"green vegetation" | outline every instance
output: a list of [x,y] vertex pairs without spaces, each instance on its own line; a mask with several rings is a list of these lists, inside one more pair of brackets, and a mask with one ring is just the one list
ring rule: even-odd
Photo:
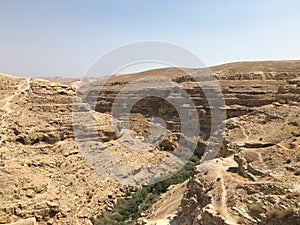
[[171,177],[165,180],[155,184],[144,187],[131,194],[128,198],[120,198],[116,204],[113,212],[106,212],[101,215],[98,219],[91,218],[92,223],[95,225],[129,225],[134,223],[135,219],[139,218],[141,213],[145,211],[151,207],[158,199],[161,194],[167,191],[170,185],[178,184],[183,182],[188,179],[192,175],[194,166],[198,164],[199,160],[197,156],[193,155],[186,165],[175,174]]

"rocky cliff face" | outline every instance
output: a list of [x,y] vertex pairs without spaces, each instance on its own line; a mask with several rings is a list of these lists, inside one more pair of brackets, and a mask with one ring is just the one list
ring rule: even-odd
[[[189,183],[180,207],[182,211],[177,219],[182,224],[299,224],[300,129],[299,125],[300,77],[300,61],[276,62],[235,63],[211,68],[220,83],[226,105],[220,110],[226,110],[227,117],[225,135],[218,158],[199,165]],[[75,93],[74,88],[36,79],[24,79],[1,75],[0,100],[1,119],[0,150],[0,223],[8,223],[24,218],[35,217],[39,224],[90,224],[89,217],[100,214],[104,210],[112,210],[113,204],[128,188],[107,180],[87,165],[74,140],[71,115]],[[133,109],[131,120],[132,131],[138,139],[147,140],[149,133],[149,125],[159,128],[159,124],[152,121],[153,116],[164,118],[167,129],[167,133],[160,145],[154,151],[136,152],[118,142],[118,137],[111,127],[111,109],[118,93],[133,80],[155,75],[169,78],[180,85],[189,95],[196,106],[201,125],[196,148],[197,155],[203,155],[213,125],[212,117],[207,98],[191,78],[177,69],[170,68],[148,71],[142,73],[112,77],[104,86],[100,94],[90,95],[92,101],[96,101],[95,121],[97,121],[97,131],[94,135],[100,135],[104,145],[114,157],[125,163],[133,165],[147,165],[155,163],[166,157],[170,157],[170,153],[159,151],[163,149],[171,151],[177,147],[180,134],[180,126],[178,114],[164,99],[177,98],[170,87],[169,91],[161,90],[165,98],[152,98],[140,101]],[[191,73],[198,73],[202,70],[196,69]],[[186,139],[187,147],[190,140]],[[82,139],[91,138],[82,136]],[[95,85],[95,90],[100,86]]]
[[[221,87],[225,102],[224,108],[226,111],[227,118],[235,118],[257,112],[260,107],[277,104],[296,105],[300,102],[299,73],[299,61],[285,61],[283,62],[270,62],[236,63],[211,68],[212,72],[216,77]],[[199,88],[198,84],[182,70],[174,68],[169,68],[165,69],[153,70],[140,73],[113,77],[104,84],[99,95],[95,90],[96,95],[90,94],[89,98],[96,103],[96,110],[103,113],[111,113],[114,102],[120,91],[134,80],[154,76],[166,77],[177,83],[181,89],[185,91],[196,106],[200,124],[200,130],[198,146],[196,150],[199,155],[202,155],[208,138],[211,131],[212,124],[220,121],[212,121],[212,117],[208,99],[205,95],[205,92]],[[176,146],[174,142],[170,142],[170,140],[178,139],[180,130],[180,119],[178,113],[173,106],[165,102],[175,99],[180,102],[183,98],[176,89],[161,87],[163,88],[157,88],[161,84],[156,84],[156,94],[164,97],[162,98],[152,97],[139,101],[131,111],[132,114],[141,114],[147,117],[160,117],[165,120],[167,128],[174,135],[173,139],[169,138],[163,141],[160,147],[171,150]],[[132,90],[124,100],[131,98],[137,98],[140,96],[135,96],[139,89]],[[196,74],[201,74],[201,69],[192,69],[187,73]],[[143,89],[144,92],[150,91],[154,88],[148,87]],[[215,91],[208,82],[208,91]],[[219,97],[215,92],[213,98]],[[221,151],[220,154],[228,154]]]
[[226,133],[221,157],[201,164],[195,169],[195,173],[188,185],[188,189],[183,198],[179,224],[223,225],[228,224],[300,224],[300,180],[299,173],[300,165],[299,128],[300,120],[299,115],[300,89],[299,70],[296,63],[288,62],[262,65],[250,63],[246,64],[229,65],[213,68],[218,76],[222,85],[228,109],[228,117],[226,123]]
[[[299,206],[295,203],[299,202],[298,171],[299,147],[298,149],[300,86],[299,79],[300,61],[285,61],[283,62],[256,62],[228,64],[211,68],[220,83],[226,104],[225,108],[227,116],[225,137],[220,151],[218,155],[220,158],[196,169],[196,174],[190,182],[188,190],[182,204],[182,212],[180,218],[181,224],[271,224],[275,221],[298,223]],[[201,156],[204,152],[212,126],[211,114],[207,99],[203,92],[192,79],[179,69],[172,68],[149,71],[142,73],[113,77],[104,87],[100,94],[92,97],[93,101],[97,101],[96,110],[106,113],[111,111],[115,100],[121,90],[133,80],[157,75],[170,78],[181,86],[189,95],[197,107],[201,128],[196,153]],[[178,143],[180,127],[178,115],[175,109],[165,103],[163,99],[181,98],[171,94],[177,91],[170,89],[158,89],[159,94],[165,98],[153,98],[142,101],[132,110],[132,114],[142,114],[147,117],[160,116],[165,120],[170,135],[161,143],[160,148],[172,151]],[[242,190],[240,204],[235,195],[238,189]],[[277,187],[283,191],[277,193],[272,191],[272,187]],[[196,69],[188,71],[194,74],[202,72]],[[279,199],[276,204],[268,201],[273,198]],[[129,96],[136,98],[134,94],[138,89],[133,91]],[[268,189],[270,184],[270,193],[266,194],[264,189]],[[249,193],[246,189],[252,185],[254,186]],[[293,165],[290,169],[284,162]],[[298,181],[293,184],[286,185],[292,181]],[[255,208],[261,209],[258,214]],[[203,174],[212,174],[208,176]]]

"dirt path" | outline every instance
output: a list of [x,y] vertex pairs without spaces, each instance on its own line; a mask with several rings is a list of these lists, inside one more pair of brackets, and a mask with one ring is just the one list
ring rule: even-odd
[[[213,204],[216,208],[216,209],[222,216],[226,221],[229,224],[237,224],[235,220],[228,211],[227,202],[227,192],[224,180],[227,178],[225,176],[226,170],[230,165],[226,166],[224,171],[223,164],[221,167],[221,164],[219,169],[215,171],[216,173],[217,180],[218,184],[218,189],[220,192],[218,196],[214,196],[213,200]],[[232,164],[229,162],[232,160],[228,159],[222,159],[228,161],[228,164]]]
[[224,182],[224,178],[223,174],[219,173],[219,178],[220,178],[218,182],[219,182],[219,188],[220,192],[218,198],[213,200],[214,204],[214,205],[223,217],[227,220],[233,222],[231,216],[228,211],[227,208],[227,203],[226,205],[227,199],[227,193]]
[[5,114],[11,114],[12,112],[11,104],[13,103],[13,99],[20,95],[23,91],[25,94],[30,88],[30,78],[28,78],[23,80],[22,80],[17,87],[17,90],[10,96],[6,98],[6,105],[5,103],[4,108],[6,112]]
[[147,217],[148,220],[149,218],[149,224],[170,224],[170,218],[174,217],[179,211],[182,199],[187,186],[188,181],[185,181],[184,183],[172,186],[167,192],[163,194],[157,202],[152,206],[151,211]]
[[[6,132],[9,126],[9,118],[11,118],[14,111],[12,107],[13,104],[20,99],[26,97],[27,93],[30,89],[31,78],[28,78],[21,80],[18,86],[17,85],[17,90],[11,95],[9,97],[5,98],[5,103],[3,107],[4,111],[0,118],[1,122],[1,126],[0,126],[2,131]],[[3,134],[0,140],[0,146],[2,145],[4,140],[6,140],[6,138],[5,134],[3,138]],[[20,96],[23,92],[24,94],[24,96]],[[19,96],[19,99],[15,99],[18,98]]]
[[244,128],[244,127],[239,125],[240,129],[241,127],[242,132],[245,137],[245,140],[244,141],[250,140],[249,139],[249,134],[248,136]]

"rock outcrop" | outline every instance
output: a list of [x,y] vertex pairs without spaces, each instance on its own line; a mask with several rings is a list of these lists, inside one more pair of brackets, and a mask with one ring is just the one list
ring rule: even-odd
[[[169,214],[157,221],[150,220],[152,215],[159,211],[154,207],[149,212],[145,217],[147,221],[141,219],[141,224],[159,224],[159,220],[170,221],[164,224],[209,225],[244,224],[266,224],[271,225],[284,224],[300,224],[300,198],[299,162],[300,156],[299,138],[300,82],[300,61],[287,61],[285,62],[256,62],[228,64],[211,68],[221,84],[226,104],[227,119],[224,139],[217,158],[202,163],[195,169],[195,173],[188,183],[187,191],[182,197],[181,210],[172,221]],[[208,130],[204,129],[199,141],[197,150],[200,155],[204,152],[207,142],[205,134]],[[193,100],[199,108],[199,115],[210,115],[203,105],[203,99],[197,95]],[[191,85],[189,80],[175,78],[187,87]],[[206,120],[210,118],[205,116],[204,127],[209,128],[209,124]],[[166,193],[167,197],[171,193]]]
[[183,198],[179,224],[223,225],[236,224],[264,224],[271,225],[300,224],[300,185],[299,169],[300,149],[299,145],[300,140],[297,134],[300,120],[299,115],[300,106],[299,81],[300,74],[296,63],[291,62],[279,63],[265,63],[264,67],[260,63],[236,64],[223,66],[214,68],[222,83],[228,109],[228,117],[226,123],[226,133],[221,158],[208,161],[198,166],[188,185],[188,189]]

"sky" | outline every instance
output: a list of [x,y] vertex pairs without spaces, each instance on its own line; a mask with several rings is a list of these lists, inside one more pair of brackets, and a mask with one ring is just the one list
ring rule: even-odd
[[296,0],[180,0],[41,0],[0,0],[0,73],[4,73],[19,76],[38,76],[42,77],[51,76],[80,77],[95,60],[119,46],[134,42],[149,40],[168,42],[182,47],[195,54],[208,66],[237,61],[268,60],[300,59],[300,1]]

